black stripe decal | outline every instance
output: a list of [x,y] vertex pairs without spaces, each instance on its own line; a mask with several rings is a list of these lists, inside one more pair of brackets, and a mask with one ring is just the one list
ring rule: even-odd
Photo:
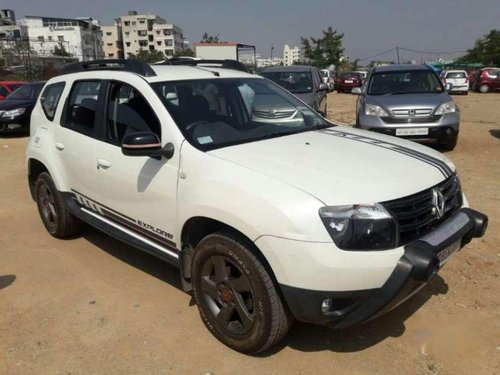
[[[137,224],[137,220],[133,219],[110,208],[100,203],[73,189],[71,189],[72,192],[82,197],[91,202],[99,207],[102,212],[103,216],[108,218],[148,237],[154,240],[164,246],[172,250],[179,251],[176,246],[175,242],[168,239],[155,232],[153,232],[146,228]],[[97,211],[92,207],[88,207],[95,211]],[[78,204],[78,201],[75,196]]]
[[330,129],[326,130],[320,130],[319,132],[330,135],[342,137],[387,149],[396,152],[406,155],[431,165],[438,169],[445,177],[451,176],[454,172],[445,162],[421,152],[404,147],[393,143],[372,138]]

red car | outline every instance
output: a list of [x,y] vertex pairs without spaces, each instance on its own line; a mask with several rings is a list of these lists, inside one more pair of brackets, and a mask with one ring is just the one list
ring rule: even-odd
[[28,82],[22,81],[0,81],[0,101],[5,99],[9,94],[18,88],[26,84]]
[[483,68],[478,71],[474,78],[473,89],[482,93],[500,91],[500,68],[490,67],[492,68]]
[[352,72],[345,73],[340,73],[336,80],[336,88],[338,92],[351,92],[353,88],[357,87],[361,87],[363,82],[360,73]]

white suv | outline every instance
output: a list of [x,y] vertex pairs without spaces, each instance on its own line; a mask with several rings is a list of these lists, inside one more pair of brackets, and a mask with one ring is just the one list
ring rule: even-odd
[[[109,60],[74,64],[47,83],[31,117],[31,137],[26,155],[30,188],[45,227],[51,235],[60,238],[76,234],[82,221],[179,267],[184,290],[192,292],[206,327],[223,343],[241,352],[257,352],[267,349],[284,337],[293,319],[341,328],[360,324],[391,309],[420,289],[457,250],[486,231],[487,216],[469,209],[453,165],[442,154],[420,145],[383,135],[333,125],[288,92],[266,79],[242,71],[235,62],[178,61],[169,65],[150,66],[133,60]],[[270,103],[293,110],[294,122],[268,108]],[[263,122],[255,115],[264,97],[269,113]]]

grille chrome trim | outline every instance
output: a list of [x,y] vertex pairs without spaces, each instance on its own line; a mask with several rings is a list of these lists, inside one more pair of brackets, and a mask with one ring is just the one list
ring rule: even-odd
[[[462,197],[459,178],[454,174],[439,184],[423,191],[409,196],[390,201],[382,202],[382,204],[394,217],[397,223],[399,237],[398,246],[403,246],[429,233],[456,212],[462,205]],[[441,219],[436,215],[433,204],[433,189],[437,189],[442,193],[444,201],[444,210]]]
[[412,109],[396,109],[391,111],[392,115],[397,118],[412,118],[429,117],[433,111],[433,109],[431,108],[419,108],[415,109],[411,108]]

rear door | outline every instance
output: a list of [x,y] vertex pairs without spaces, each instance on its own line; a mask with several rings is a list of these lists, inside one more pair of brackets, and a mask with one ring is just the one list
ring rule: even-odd
[[57,167],[60,171],[68,188],[75,194],[92,199],[97,195],[95,155],[96,138],[99,121],[97,114],[101,112],[103,92],[102,80],[91,79],[75,81],[72,85],[70,93],[66,100],[61,119],[61,126],[54,127],[54,143]]

